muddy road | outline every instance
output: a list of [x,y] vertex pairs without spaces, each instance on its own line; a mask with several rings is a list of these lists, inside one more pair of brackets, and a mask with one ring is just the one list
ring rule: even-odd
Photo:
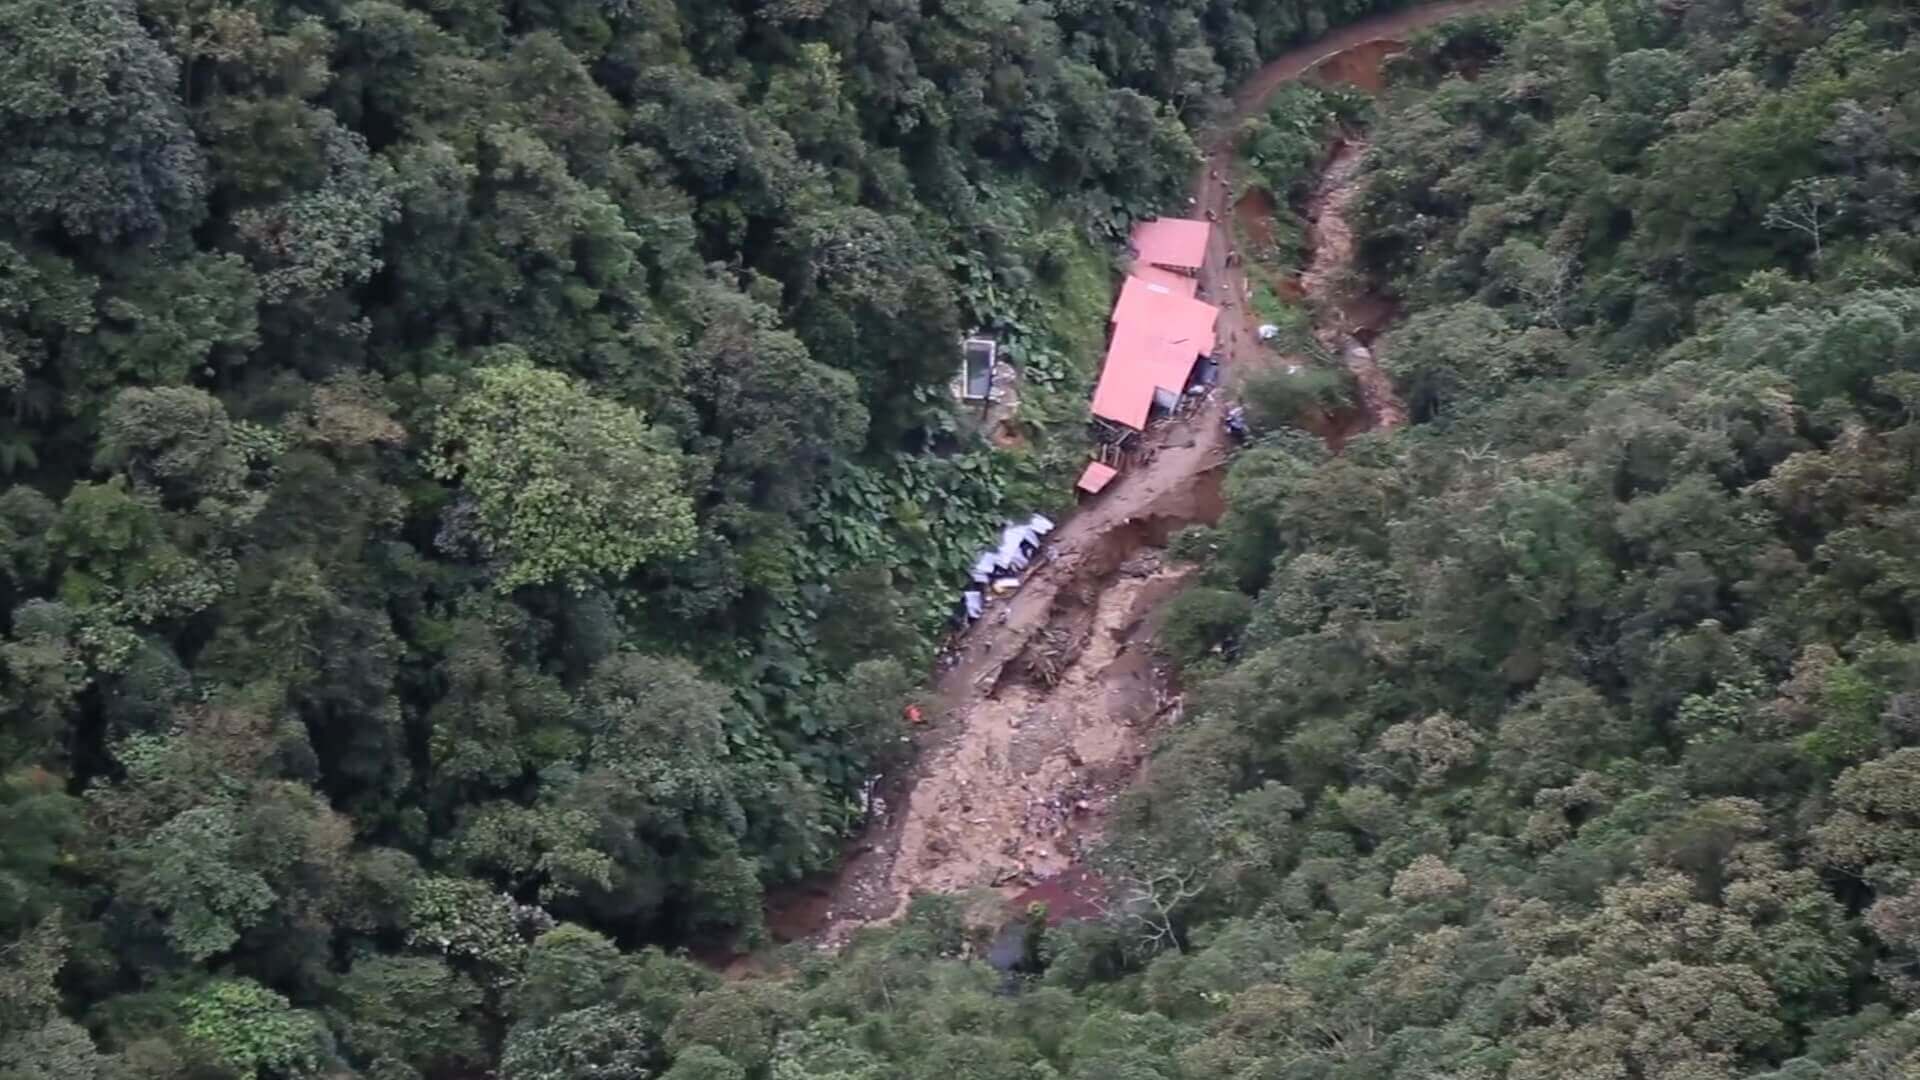
[[[989,889],[1005,900],[1045,898],[1056,915],[1090,904],[1101,884],[1080,862],[1095,841],[1112,799],[1136,778],[1156,733],[1179,716],[1179,696],[1152,648],[1164,602],[1179,590],[1189,571],[1166,561],[1160,553],[1173,533],[1190,524],[1215,522],[1224,509],[1219,489],[1229,448],[1218,394],[1189,419],[1149,433],[1154,454],[1061,524],[1016,593],[995,603],[961,640],[923,712],[916,767],[881,787],[884,806],[831,878],[781,891],[769,901],[768,925],[776,939],[834,946],[862,927],[896,918],[914,894]],[[1246,215],[1235,215],[1232,131],[1286,82],[1311,74],[1376,89],[1380,62],[1406,34],[1455,15],[1507,6],[1514,0],[1453,0],[1366,20],[1272,61],[1244,85],[1225,121],[1202,142],[1207,155],[1194,179],[1195,214],[1211,211],[1220,223],[1200,275],[1205,296],[1223,308],[1220,330],[1229,375],[1281,359],[1258,342],[1244,263],[1227,260]],[[1352,241],[1344,223],[1365,145],[1350,144],[1336,152],[1308,207],[1315,258],[1301,276],[1328,351],[1355,366],[1372,424],[1395,425],[1404,417],[1363,342],[1364,298],[1340,298],[1334,291],[1352,257]]]

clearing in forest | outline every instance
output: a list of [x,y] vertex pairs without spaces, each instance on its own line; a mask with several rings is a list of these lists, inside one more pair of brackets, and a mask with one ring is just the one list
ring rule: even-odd
[[[1017,594],[996,605],[962,638],[953,664],[938,678],[915,768],[882,787],[886,807],[829,880],[774,896],[769,924],[778,939],[836,945],[861,926],[892,920],[915,894],[992,888],[1008,899],[1047,896],[1056,915],[1101,886],[1080,861],[1097,838],[1110,800],[1135,779],[1159,727],[1178,714],[1178,697],[1152,647],[1158,612],[1188,572],[1163,560],[1160,550],[1178,528],[1219,518],[1221,474],[1229,448],[1217,396],[1184,423],[1163,427],[1150,440],[1154,453],[1057,528]],[[1512,0],[1459,0],[1368,19],[1268,63],[1242,87],[1194,179],[1195,214],[1211,211],[1219,222],[1200,275],[1206,295],[1226,304],[1218,327],[1229,373],[1274,360],[1255,334],[1244,263],[1226,264],[1246,210],[1233,204],[1232,131],[1286,83],[1309,75],[1377,90],[1380,63],[1408,33],[1456,15],[1503,6]],[[1366,346],[1390,309],[1374,298],[1324,295],[1350,263],[1354,244],[1345,224],[1365,144],[1337,146],[1308,206],[1314,257],[1299,283],[1323,318],[1315,330],[1332,354],[1345,356],[1360,380],[1370,425],[1398,426],[1405,416]]]

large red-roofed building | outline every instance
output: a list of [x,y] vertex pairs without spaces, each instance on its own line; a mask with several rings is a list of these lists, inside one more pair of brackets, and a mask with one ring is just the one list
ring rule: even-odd
[[1111,317],[1112,337],[1092,403],[1093,415],[1137,430],[1145,428],[1154,406],[1175,407],[1199,358],[1213,352],[1219,309],[1195,298],[1198,282],[1187,273],[1203,266],[1212,228],[1206,221],[1164,219],[1135,226],[1134,245],[1138,257],[1133,271],[1124,282]]

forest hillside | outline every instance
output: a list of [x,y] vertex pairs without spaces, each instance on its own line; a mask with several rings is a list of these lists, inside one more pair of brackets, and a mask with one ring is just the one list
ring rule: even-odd
[[[1286,393],[1225,480],[1226,514],[1172,551],[1198,567],[1161,644],[1182,670],[1183,715],[1121,804],[1098,864],[1114,892],[1104,918],[1015,928],[1016,956],[994,956],[962,897],[927,897],[836,954],[783,955],[769,974],[725,979],[683,951],[762,944],[765,891],[828,868],[860,822],[863,784],[899,762],[902,705],[925,675],[954,581],[1008,513],[1063,508],[1127,226],[1180,207],[1210,124],[1264,56],[1397,4],[1367,0],[0,0],[0,1080],[1843,1080],[1920,1076],[1920,16],[1900,0],[1532,0],[1420,35],[1372,107],[1290,95],[1247,131],[1288,219],[1329,122],[1367,128],[1350,287],[1392,296],[1401,314],[1377,351],[1411,422],[1337,452]],[[1018,437],[997,445],[949,399],[963,333],[991,330],[1024,378]]]

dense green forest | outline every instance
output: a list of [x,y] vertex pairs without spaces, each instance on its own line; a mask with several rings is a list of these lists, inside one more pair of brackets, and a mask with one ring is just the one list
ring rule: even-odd
[[[1175,541],[1202,570],[1168,616],[1188,704],[1116,818],[1101,865],[1119,895],[1108,919],[1030,933],[1013,972],[987,965],[962,901],[934,896],[836,956],[795,956],[781,975],[727,982],[664,946],[758,938],[763,888],[826,867],[856,816],[861,780],[899,755],[897,710],[924,667],[955,569],[1001,514],[1057,500],[1110,299],[1115,239],[1133,215],[1182,202],[1197,132],[1262,55],[1389,4],[1351,0],[626,0],[598,3],[0,0],[0,612],[0,1080],[364,1077],[374,1080],[1376,1080],[1879,1080],[1920,1075],[1920,135],[1920,16],[1900,0],[1535,0],[1416,40],[1374,122],[1359,221],[1363,275],[1405,306],[1381,353],[1416,422],[1329,453],[1302,432],[1271,431],[1234,462],[1225,519]],[[947,404],[959,334],[994,328],[1027,374],[1020,446],[992,449]]]
[[[458,1075],[634,1077],[724,1068],[704,1046],[734,1029],[741,998],[709,997],[706,1033],[680,998],[712,980],[640,947],[759,940],[763,888],[826,868],[856,820],[864,780],[899,755],[900,704],[924,667],[963,563],[1004,514],[1058,504],[1083,447],[1083,396],[1099,354],[1119,237],[1134,216],[1182,201],[1197,129],[1260,58],[1389,0],[681,0],[397,0],[0,0],[0,1077]],[[995,450],[958,420],[947,396],[962,332],[991,329],[1025,374],[1019,445]]]

